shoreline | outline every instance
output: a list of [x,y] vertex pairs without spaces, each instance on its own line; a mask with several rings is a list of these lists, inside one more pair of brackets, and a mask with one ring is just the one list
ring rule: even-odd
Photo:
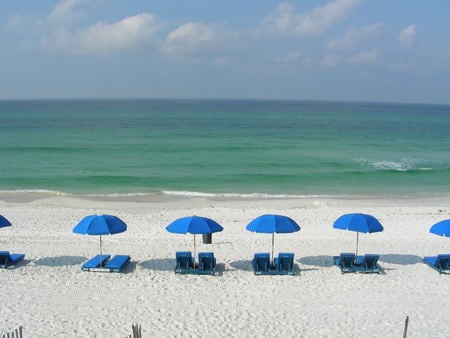
[[0,202],[15,204],[62,204],[67,206],[72,202],[78,206],[82,203],[117,204],[134,204],[138,205],[153,204],[172,204],[179,205],[192,203],[193,205],[208,204],[212,203],[226,205],[230,203],[254,203],[282,205],[289,204],[302,206],[315,205],[323,203],[333,205],[345,205],[351,203],[363,204],[372,203],[376,205],[389,205],[393,204],[430,206],[436,204],[450,205],[450,196],[429,194],[419,195],[358,195],[354,194],[344,195],[300,195],[278,194],[274,195],[266,194],[221,194],[190,192],[133,193],[91,194],[83,194],[46,190],[2,190],[0,194]]

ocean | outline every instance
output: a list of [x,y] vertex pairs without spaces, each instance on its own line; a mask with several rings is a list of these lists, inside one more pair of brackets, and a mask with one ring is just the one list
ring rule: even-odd
[[149,99],[101,99],[95,100],[0,100],[0,159],[0,191],[16,192],[41,191],[84,195],[97,194],[111,195],[156,194],[195,196],[259,196],[276,197],[329,195],[334,196],[450,196],[450,106],[442,105],[300,101]]

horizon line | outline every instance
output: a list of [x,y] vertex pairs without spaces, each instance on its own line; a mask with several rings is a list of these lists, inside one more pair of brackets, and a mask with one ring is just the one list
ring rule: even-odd
[[317,102],[340,103],[358,103],[381,104],[395,104],[406,105],[410,104],[419,105],[429,105],[450,106],[450,103],[422,102],[402,101],[360,100],[338,99],[316,99],[282,98],[255,98],[247,97],[249,98],[225,97],[213,97],[209,98],[205,97],[132,97],[100,97],[58,97],[34,98],[30,97],[8,98],[0,98],[0,102],[11,101],[83,101],[108,100],[112,101],[129,100],[162,100],[160,101],[169,100],[180,100],[203,101],[264,101],[271,102],[269,101],[280,102]]

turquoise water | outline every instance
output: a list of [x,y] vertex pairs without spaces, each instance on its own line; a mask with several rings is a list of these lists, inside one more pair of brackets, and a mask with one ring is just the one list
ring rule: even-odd
[[441,195],[450,196],[450,106],[432,105],[287,101],[217,100],[20,100],[16,101],[0,101],[1,158],[0,175],[0,190],[46,190],[85,194],[120,194],[147,193],[192,194],[197,193],[222,194],[315,195]]

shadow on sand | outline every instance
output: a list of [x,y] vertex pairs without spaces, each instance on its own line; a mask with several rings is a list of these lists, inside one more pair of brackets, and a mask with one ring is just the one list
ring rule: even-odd
[[299,259],[298,262],[304,265],[314,266],[325,267],[330,267],[334,266],[333,260],[333,256],[327,256],[321,255],[323,256],[306,256]]
[[423,258],[419,256],[415,255],[390,254],[384,254],[386,255],[381,255],[379,260],[382,262],[401,265],[411,265],[419,263],[422,263]]
[[175,259],[173,258],[163,258],[161,259],[152,259],[145,261],[142,262],[137,265],[141,267],[141,268],[146,269],[158,271],[174,271],[176,263]]
[[78,256],[59,256],[55,257],[47,257],[38,259],[33,262],[37,265],[52,267],[58,267],[75,265],[79,265],[88,260],[87,259],[86,257]]
[[121,272],[122,274],[126,274],[135,272],[136,268],[139,262],[130,260],[130,261]]
[[231,262],[230,265],[230,266],[234,268],[234,269],[246,271],[253,271],[253,269],[252,264],[250,260],[242,260],[240,261]]
[[225,270],[225,264],[223,263],[217,263],[216,265],[215,274],[213,275],[218,276],[223,276],[223,274]]

